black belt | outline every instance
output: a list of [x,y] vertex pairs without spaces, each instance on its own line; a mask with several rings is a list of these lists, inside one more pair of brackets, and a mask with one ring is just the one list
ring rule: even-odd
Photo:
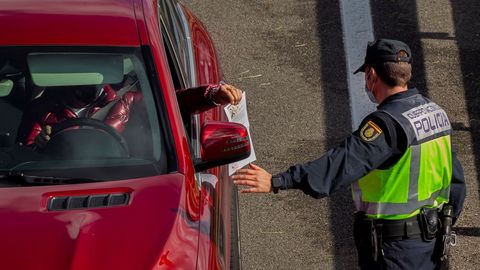
[[370,219],[363,213],[360,212],[355,214],[355,226],[359,226],[359,229],[363,230],[367,230],[371,231],[373,225],[377,235],[378,235],[385,240],[393,240],[410,239],[421,238],[422,231],[419,223],[418,216],[414,216],[406,219],[398,220],[374,219]]

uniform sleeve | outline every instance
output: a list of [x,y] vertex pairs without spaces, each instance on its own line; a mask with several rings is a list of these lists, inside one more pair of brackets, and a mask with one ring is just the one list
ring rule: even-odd
[[277,175],[281,177],[283,184],[279,189],[297,188],[301,189],[306,193],[314,197],[319,198],[328,196],[333,192],[348,185],[364,176],[370,171],[377,168],[384,163],[396,153],[396,146],[391,144],[396,139],[395,128],[391,128],[392,123],[387,123],[378,117],[371,116],[362,122],[359,129],[346,139],[338,146],[329,151],[319,159],[290,167],[287,171]]
[[453,153],[452,161],[453,169],[451,184],[450,191],[450,197],[449,204],[453,205],[454,213],[454,223],[458,218],[463,208],[464,202],[466,195],[466,185],[465,181],[464,172],[460,162],[457,158],[455,153]]

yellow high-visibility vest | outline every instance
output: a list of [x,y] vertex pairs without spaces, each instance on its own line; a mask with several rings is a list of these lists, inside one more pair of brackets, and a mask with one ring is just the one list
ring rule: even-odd
[[451,125],[445,112],[441,107],[418,94],[404,99],[399,99],[379,107],[379,110],[388,114],[401,125],[407,135],[409,146],[403,155],[394,165],[387,169],[377,169],[370,172],[352,185],[352,194],[357,210],[365,212],[368,217],[376,219],[404,219],[418,214],[422,207],[438,207],[449,201],[450,186],[452,175]]

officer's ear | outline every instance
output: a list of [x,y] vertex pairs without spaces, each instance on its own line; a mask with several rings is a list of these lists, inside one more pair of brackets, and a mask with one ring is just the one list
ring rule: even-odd
[[367,66],[365,72],[365,81],[368,81],[370,79],[371,73],[372,68],[369,66]]
[[371,66],[368,67],[368,72],[366,78],[368,80],[375,78],[377,75],[375,69]]

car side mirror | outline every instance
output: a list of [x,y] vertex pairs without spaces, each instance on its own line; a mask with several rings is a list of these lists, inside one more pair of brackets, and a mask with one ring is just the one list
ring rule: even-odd
[[245,126],[237,123],[225,122],[210,121],[203,124],[201,131],[201,160],[195,161],[195,170],[198,172],[214,167],[238,161],[246,158],[250,155],[251,147],[248,132]]

